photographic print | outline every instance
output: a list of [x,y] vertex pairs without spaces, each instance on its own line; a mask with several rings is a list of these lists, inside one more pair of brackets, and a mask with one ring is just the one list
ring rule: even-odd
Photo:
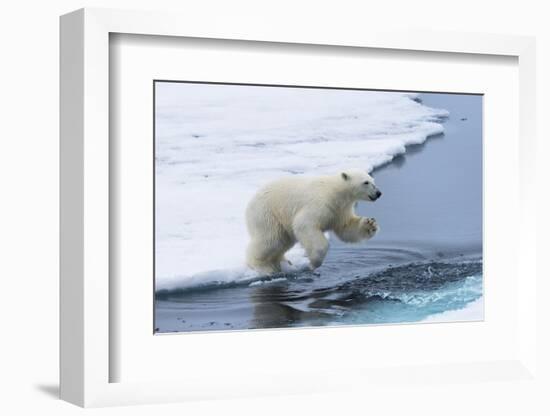
[[437,322],[483,320],[482,215],[483,178],[482,171],[482,94],[381,91],[377,90],[165,81],[154,81],[154,247],[155,333]]

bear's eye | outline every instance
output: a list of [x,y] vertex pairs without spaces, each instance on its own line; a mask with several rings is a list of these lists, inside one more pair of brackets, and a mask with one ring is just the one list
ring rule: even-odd
[[369,181],[365,181],[364,183],[365,185],[369,185]]

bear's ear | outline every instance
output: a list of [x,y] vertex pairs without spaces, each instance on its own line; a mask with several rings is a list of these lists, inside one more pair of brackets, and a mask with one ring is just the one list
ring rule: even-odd
[[349,179],[349,175],[347,173],[343,172],[342,171],[341,175],[344,180],[348,180]]

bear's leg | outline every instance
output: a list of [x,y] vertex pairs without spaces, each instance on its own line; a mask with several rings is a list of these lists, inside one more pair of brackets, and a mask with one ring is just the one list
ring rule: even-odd
[[249,244],[247,251],[247,262],[248,266],[261,273],[270,274],[276,273],[281,271],[278,256],[275,255],[277,251],[273,244],[268,241],[270,240],[260,239],[252,239]]
[[338,224],[333,230],[340,240],[347,242],[356,242],[371,238],[378,230],[378,226],[374,218],[369,218],[354,216],[347,220],[344,224]]
[[323,232],[312,224],[298,216],[294,222],[293,228],[296,238],[304,248],[312,269],[315,269],[321,266],[328,252],[329,244]]
[[254,237],[249,244],[247,251],[247,262],[250,267],[262,273],[271,274],[281,272],[281,262],[286,260],[283,255],[294,245],[294,241],[283,229],[278,229],[277,232],[270,234],[266,231],[263,235]]

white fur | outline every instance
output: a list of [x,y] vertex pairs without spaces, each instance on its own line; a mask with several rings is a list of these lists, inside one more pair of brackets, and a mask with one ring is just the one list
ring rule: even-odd
[[285,260],[284,255],[297,241],[304,247],[312,269],[320,267],[327,253],[329,244],[323,232],[332,231],[342,240],[348,242],[356,242],[370,238],[378,231],[378,226],[373,218],[355,216],[354,207],[358,200],[374,201],[380,194],[371,176],[367,172],[359,170],[349,170],[335,175],[315,177],[305,177],[297,176],[281,179],[271,183],[259,190],[250,202],[246,211],[247,226],[251,239],[247,251],[247,262],[250,267],[263,273],[274,273],[281,270],[281,262]]

